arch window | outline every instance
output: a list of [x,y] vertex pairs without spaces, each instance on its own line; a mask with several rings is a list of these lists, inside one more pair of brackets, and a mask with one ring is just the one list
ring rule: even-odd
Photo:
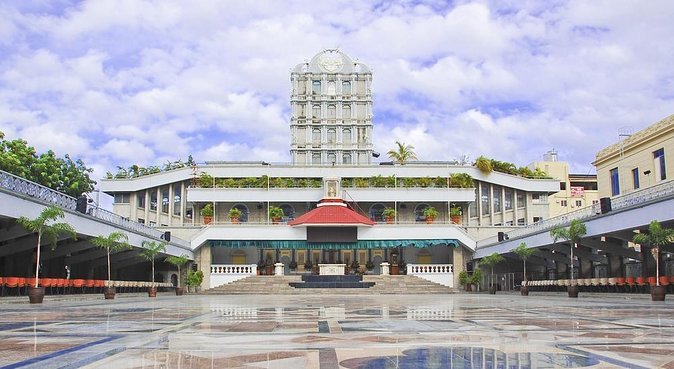
[[343,164],[348,165],[352,164],[352,160],[351,155],[352,154],[347,153],[343,154]]
[[385,220],[383,216],[383,212],[385,207],[383,204],[378,203],[371,206],[369,211],[369,215],[370,219],[376,222],[384,222]]
[[334,152],[329,152],[327,157],[328,159],[328,163],[334,165],[336,162],[336,156]]
[[314,128],[312,131],[312,143],[315,144],[320,144],[321,140],[321,132],[319,128]]
[[321,154],[319,153],[313,153],[312,156],[312,164],[316,165],[320,165],[321,163]]
[[313,118],[320,118],[321,114],[321,106],[317,104],[312,106],[312,112]]
[[239,220],[241,223],[248,222],[249,211],[246,205],[242,204],[238,204],[233,207],[237,209],[241,212],[241,216]]
[[328,143],[335,143],[336,141],[336,131],[334,128],[330,128],[327,132],[327,137]]
[[291,205],[287,204],[284,204],[279,207],[283,210],[284,217],[284,221],[291,220],[295,218],[295,213],[294,209]]
[[315,94],[320,94],[321,92],[321,81],[316,80],[312,82],[312,93]]
[[347,95],[351,94],[351,85],[350,81],[343,81],[342,84],[342,94]]
[[344,128],[342,134],[342,142],[345,144],[351,144],[352,141],[351,136],[351,129],[347,128]]
[[327,94],[330,95],[335,95],[336,93],[336,86],[335,81],[329,81],[327,87]]
[[351,117],[351,106],[349,105],[343,105],[342,108],[342,118],[345,119],[350,119]]
[[429,207],[429,205],[424,203],[422,204],[418,204],[415,208],[414,213],[415,217],[415,221],[420,222],[422,222],[426,220],[426,218],[424,214],[424,210]]
[[336,106],[334,105],[328,105],[328,118],[333,118],[333,120],[336,116]]

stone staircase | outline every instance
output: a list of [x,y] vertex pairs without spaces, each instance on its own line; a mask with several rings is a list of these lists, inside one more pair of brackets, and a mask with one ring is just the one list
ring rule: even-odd
[[314,288],[308,289],[294,288],[289,285],[290,282],[301,282],[301,275],[291,275],[289,276],[252,276],[224,285],[201,292],[205,294],[228,295],[265,295],[306,294],[311,295],[328,294],[332,295],[353,294],[370,295],[393,294],[447,294],[459,292],[455,289],[451,288],[413,276],[405,275],[386,276],[378,275],[363,275],[363,282],[374,282],[375,286],[368,288],[341,288],[337,289],[323,288]]

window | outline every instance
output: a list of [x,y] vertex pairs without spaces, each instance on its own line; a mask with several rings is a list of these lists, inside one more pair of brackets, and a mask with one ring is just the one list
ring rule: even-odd
[[145,220],[142,218],[137,218],[137,222],[141,224],[145,224]]
[[342,118],[345,119],[350,119],[351,117],[351,106],[349,105],[343,105],[342,108]]
[[336,154],[333,152],[329,152],[327,156],[328,162],[329,164],[334,165],[336,162]]
[[560,190],[566,190],[566,182],[560,182]]
[[520,208],[526,208],[525,193],[521,191],[517,191],[516,195],[517,207]]
[[383,215],[384,205],[380,204],[374,204],[376,205],[372,205],[370,209],[369,214],[370,219],[376,222],[383,222],[384,220]]
[[321,154],[319,153],[313,153],[312,156],[312,164],[316,165],[320,165],[321,163]]
[[161,192],[162,200],[162,212],[167,213],[168,213],[169,203],[169,191],[167,187],[163,187]]
[[174,197],[173,214],[178,216],[181,215],[181,184],[175,184],[174,187]]
[[[471,217],[476,217],[478,216],[477,205],[477,201],[472,201],[469,203],[468,210]],[[475,186],[475,194],[474,192],[475,199],[479,199],[478,187],[476,183]]]
[[547,194],[543,193],[536,193],[532,194],[532,203],[535,204],[543,204],[547,203]]
[[560,205],[563,207],[567,207],[567,200],[561,200]]
[[541,217],[533,217],[533,222],[536,223],[544,220],[543,219],[542,217]]
[[345,95],[350,95],[351,93],[351,83],[348,81],[343,81],[342,84],[342,94]]
[[493,210],[496,214],[496,212],[501,212],[501,196],[502,188],[499,186],[494,185],[493,188]]
[[575,202],[575,206],[577,207],[581,207],[582,205],[582,200],[576,200]]
[[312,144],[314,144],[319,145],[321,141],[321,130],[318,128],[314,128],[312,131]]
[[342,134],[342,142],[345,144],[351,144],[351,129],[347,128],[344,128]]
[[157,209],[157,195],[156,191],[152,191],[150,195],[150,210],[156,211]]
[[513,208],[513,189],[509,188],[505,188],[504,193],[504,202],[505,210],[512,210]]
[[665,180],[666,178],[666,165],[665,161],[664,148],[659,149],[653,152],[654,156],[654,162],[656,181]]
[[336,131],[334,128],[330,128],[327,132],[327,137],[328,143],[330,143],[334,144],[336,141]]
[[189,219],[192,219],[192,209],[188,208],[189,209],[186,209],[185,217]]
[[328,105],[328,118],[332,118],[332,119],[336,118],[336,106],[334,105]]
[[640,185],[639,184],[639,170],[638,168],[634,168],[632,170],[633,188],[636,189],[634,190],[639,189]]
[[525,222],[525,218],[519,218],[517,221],[517,225],[519,226],[523,226],[526,225]]
[[114,196],[114,203],[119,204],[126,204],[130,203],[130,194],[128,193],[115,193]]
[[351,155],[347,153],[343,154],[343,164],[349,165],[350,163],[351,165]]
[[319,105],[313,105],[312,108],[312,112],[313,118],[317,119],[321,117],[321,106]]
[[336,85],[334,81],[329,81],[327,87],[327,94],[330,95],[335,95],[336,93]]
[[144,191],[137,193],[137,207],[140,208],[145,208],[146,195],[145,191]]
[[312,93],[315,94],[320,94],[321,92],[321,81],[316,80],[312,82]]
[[619,181],[619,177],[618,168],[615,168],[610,170],[611,190],[612,196],[617,196],[620,192]]
[[490,190],[489,185],[485,184],[482,184],[481,187],[481,212],[482,215],[488,215],[490,211],[489,207],[490,203]]

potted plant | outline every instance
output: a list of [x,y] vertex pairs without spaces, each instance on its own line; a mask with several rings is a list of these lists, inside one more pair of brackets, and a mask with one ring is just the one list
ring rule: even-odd
[[450,206],[450,219],[453,224],[461,224],[462,222],[462,210],[461,208],[456,206],[452,206],[451,208]]
[[513,248],[513,252],[519,256],[523,261],[523,281],[520,290],[522,296],[528,296],[528,289],[526,273],[526,260],[531,256],[536,253],[536,249],[532,248],[527,248],[526,242],[522,242],[519,246],[514,249]]
[[463,270],[458,274],[459,284],[464,287],[465,291],[471,291],[471,285],[469,279],[469,277],[467,271]]
[[22,216],[16,220],[23,227],[30,232],[37,233],[36,254],[35,285],[30,287],[28,291],[30,303],[42,303],[44,297],[45,291],[44,287],[39,287],[40,255],[42,238],[46,238],[50,243],[53,251],[56,247],[60,234],[68,234],[74,239],[76,239],[76,233],[73,227],[67,223],[58,223],[55,221],[65,217],[64,211],[54,205],[44,208],[36,219],[29,219]]
[[479,156],[476,160],[475,164],[474,164],[483,174],[487,175],[493,171],[493,168],[492,163],[490,159],[484,156]]
[[295,271],[297,269],[298,265],[298,263],[294,260],[292,260],[289,264],[289,268],[290,270]]
[[494,295],[496,292],[496,287],[493,280],[494,276],[493,270],[495,265],[505,260],[501,255],[495,252],[485,257],[480,261],[480,265],[484,265],[491,268],[490,280],[489,293]]
[[476,287],[476,291],[480,290],[479,286],[480,286],[482,279],[482,271],[479,269],[475,269],[470,277],[469,281],[469,285],[470,284]]
[[108,284],[104,289],[104,295],[105,299],[114,299],[116,291],[114,286],[111,285],[111,267],[110,256],[111,252],[114,252],[132,248],[132,247],[128,242],[128,235],[120,231],[110,233],[108,236],[98,236],[90,240],[91,243],[106,250],[107,258],[107,266]]
[[308,271],[312,271],[313,266],[312,262],[308,259],[307,259],[304,264],[304,268],[305,272]]
[[395,209],[390,207],[387,207],[383,210],[382,215],[387,223],[391,224],[394,223],[396,215],[396,211]]
[[155,258],[160,252],[164,252],[167,244],[166,242],[150,241],[143,241],[142,244],[143,249],[140,254],[140,256],[150,261],[152,266],[152,275],[151,279],[152,283],[152,286],[148,288],[148,297],[156,297],[157,289],[154,285],[155,279]]
[[568,296],[571,298],[578,298],[578,287],[575,282],[574,275],[574,257],[573,252],[582,238],[586,233],[586,226],[579,220],[575,219],[570,222],[568,229],[560,226],[553,228],[550,232],[550,234],[553,238],[553,243],[561,238],[570,242],[570,275],[571,283],[567,288]]
[[193,289],[194,292],[198,292],[198,289],[201,285],[203,281],[203,273],[200,269],[196,271],[192,271],[188,272],[186,280],[186,284]]
[[636,234],[633,238],[633,242],[637,244],[651,246],[653,255],[656,261],[656,286],[651,286],[651,293],[652,301],[665,301],[666,287],[661,285],[660,286],[659,263],[659,251],[661,247],[669,244],[674,241],[674,229],[662,228],[661,224],[656,220],[653,220],[649,225],[648,232]]
[[279,207],[275,206],[270,206],[268,212],[269,212],[269,216],[273,224],[278,224],[281,220],[284,215],[283,209]]
[[241,210],[235,207],[233,207],[229,210],[228,215],[229,219],[230,218],[231,223],[232,223],[236,224],[240,222],[240,219],[242,214]]
[[177,267],[178,271],[177,286],[175,290],[177,296],[182,296],[184,292],[184,288],[181,287],[181,282],[182,276],[181,271],[181,267],[189,261],[188,255],[184,254],[180,256],[170,256],[165,259],[165,261]]
[[201,216],[202,214],[204,224],[210,224],[212,221],[214,212],[213,205],[212,203],[207,203],[201,210]]
[[373,262],[370,260],[367,261],[365,266],[368,271],[372,271],[373,270],[375,266]]
[[262,259],[260,259],[257,264],[257,274],[259,275],[263,275],[266,267],[266,262]]
[[207,173],[203,172],[202,172],[199,177],[199,186],[203,188],[212,188],[214,185],[213,177]]
[[432,224],[436,218],[439,214],[439,213],[435,207],[429,206],[424,209],[423,214],[425,217],[427,225],[428,224]]

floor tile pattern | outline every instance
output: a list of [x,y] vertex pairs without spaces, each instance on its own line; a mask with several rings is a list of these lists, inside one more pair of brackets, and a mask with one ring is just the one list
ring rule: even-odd
[[178,297],[166,294],[154,299],[138,296],[106,301],[101,298],[52,300],[38,306],[0,299],[0,369],[21,368],[120,368],[124,369],[175,368],[318,368],[322,369],[459,368],[674,368],[674,302],[652,302],[645,298],[622,298],[618,296],[602,295],[570,299],[560,294],[545,294],[523,297],[512,294],[486,295],[472,294],[383,296],[324,295],[318,296],[239,296],[189,295]]

